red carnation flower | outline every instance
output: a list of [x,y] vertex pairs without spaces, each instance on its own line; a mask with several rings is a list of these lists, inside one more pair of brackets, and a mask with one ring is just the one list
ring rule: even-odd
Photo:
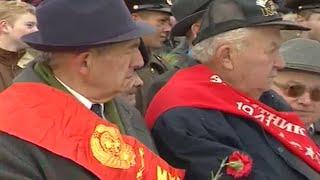
[[240,151],[235,151],[230,155],[228,160],[227,167],[226,171],[228,175],[232,176],[237,179],[237,178],[241,178],[248,177],[249,173],[250,174],[252,167],[252,162],[251,158],[247,155],[239,152]]

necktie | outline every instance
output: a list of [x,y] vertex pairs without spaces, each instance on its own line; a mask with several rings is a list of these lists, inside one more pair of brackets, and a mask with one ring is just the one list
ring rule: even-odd
[[103,118],[102,113],[102,108],[101,104],[92,104],[92,105],[90,109],[92,111],[100,117]]

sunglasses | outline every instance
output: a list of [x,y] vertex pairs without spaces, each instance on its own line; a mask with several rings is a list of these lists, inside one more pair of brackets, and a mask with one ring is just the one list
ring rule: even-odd
[[313,101],[320,101],[320,87],[316,87],[309,89],[304,85],[302,84],[293,83],[283,84],[273,81],[274,85],[278,87],[283,90],[284,94],[288,96],[288,97],[297,98],[301,96],[308,90],[309,90],[310,95],[310,99]]

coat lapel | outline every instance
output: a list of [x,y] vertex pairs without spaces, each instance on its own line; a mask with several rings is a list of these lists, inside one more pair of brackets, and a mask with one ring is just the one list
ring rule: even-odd
[[309,179],[312,180],[320,179],[320,174],[318,173],[301,160],[299,159],[290,152],[279,142],[269,135],[268,136],[265,132],[265,137],[268,143],[274,151],[277,154],[282,157],[287,164],[294,169]]
[[152,138],[146,126],[143,118],[138,110],[128,105],[120,99],[116,98],[114,101],[125,130],[126,134],[135,137],[139,140],[150,149],[154,152],[157,152]]

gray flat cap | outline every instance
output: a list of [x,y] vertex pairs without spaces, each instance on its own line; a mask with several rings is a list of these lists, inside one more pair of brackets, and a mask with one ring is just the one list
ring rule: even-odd
[[301,38],[297,38],[284,42],[280,48],[280,52],[286,62],[286,67],[284,67],[290,69],[301,70],[311,72],[320,73],[320,43],[317,41],[306,39]]

